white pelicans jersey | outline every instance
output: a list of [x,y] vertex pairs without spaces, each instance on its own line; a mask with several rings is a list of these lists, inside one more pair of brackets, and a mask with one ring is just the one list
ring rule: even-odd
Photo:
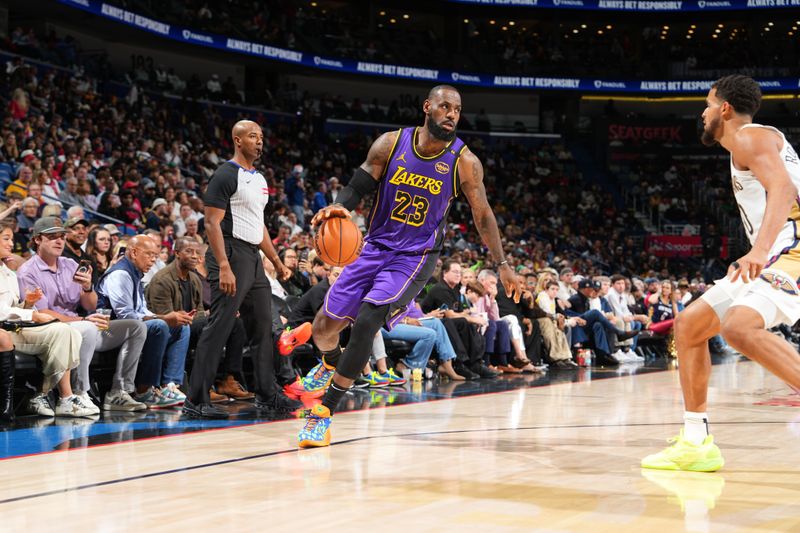
[[[745,230],[752,246],[754,244],[763,221],[767,203],[766,198],[766,190],[751,171],[744,171],[736,169],[731,155],[731,163],[732,185]],[[781,159],[795,187],[800,191],[800,163],[797,153],[782,133],[774,127],[757,124],[747,124],[742,128],[764,128],[775,132],[782,140]],[[770,252],[771,257],[788,247],[794,247],[800,233],[797,226],[800,221],[800,197],[793,205],[790,215]]]

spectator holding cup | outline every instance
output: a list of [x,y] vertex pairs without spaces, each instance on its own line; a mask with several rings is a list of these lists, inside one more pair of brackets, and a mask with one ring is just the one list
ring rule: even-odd
[[[37,296],[37,307],[41,312],[69,325],[79,332],[82,338],[79,367],[72,374],[73,393],[95,412],[99,414],[99,408],[93,403],[88,394],[90,387],[89,367],[96,349],[103,351],[120,347],[116,370],[111,389],[106,395],[103,408],[109,410],[135,411],[146,409],[145,405],[134,400],[130,395],[139,358],[146,336],[145,324],[136,320],[109,320],[109,316],[96,312],[97,298],[92,282],[92,266],[90,261],[83,260],[79,263],[62,255],[65,245],[66,230],[58,217],[44,217],[34,224],[32,243],[37,253],[17,271],[20,293],[31,299]],[[86,312],[88,316],[80,316],[79,311]]]

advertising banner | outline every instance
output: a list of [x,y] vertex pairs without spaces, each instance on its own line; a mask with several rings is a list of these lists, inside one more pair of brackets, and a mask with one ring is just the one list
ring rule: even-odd
[[[314,68],[353,74],[360,74],[402,79],[427,81],[439,84],[452,84],[530,90],[572,90],[589,93],[702,94],[707,93],[714,80],[650,80],[646,81],[497,75],[493,74],[460,72],[440,69],[397,65],[327,57],[199,31],[159,21],[125,9],[96,0],[58,0],[63,4],[179,42]],[[763,92],[796,91],[800,86],[800,79],[795,78],[758,79]],[[683,2],[650,2],[638,1],[639,4],[680,4]],[[554,2],[582,2],[585,0],[550,0]],[[773,1],[795,2],[800,6],[800,0],[769,0]],[[630,3],[626,1],[599,0],[611,3]]]

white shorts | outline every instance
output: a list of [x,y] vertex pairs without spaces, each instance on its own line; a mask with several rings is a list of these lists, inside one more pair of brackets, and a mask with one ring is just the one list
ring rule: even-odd
[[726,278],[716,281],[714,285],[700,297],[712,307],[721,321],[731,307],[740,305],[748,307],[758,312],[762,317],[767,329],[782,323],[792,326],[800,317],[800,294],[796,283],[786,272],[769,268],[764,270],[757,280],[745,283],[740,279],[733,283]]

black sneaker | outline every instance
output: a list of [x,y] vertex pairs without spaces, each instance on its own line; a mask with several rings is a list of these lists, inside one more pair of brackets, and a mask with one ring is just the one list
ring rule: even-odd
[[224,419],[229,417],[229,413],[223,409],[210,403],[194,404],[188,398],[184,401],[183,408],[183,413],[192,417],[218,419]]
[[496,378],[500,374],[490,369],[486,365],[480,364],[472,367],[472,371],[477,374],[481,378]]
[[579,366],[573,360],[569,359],[564,359],[562,360],[558,360],[554,362],[552,366],[558,369],[568,369],[570,370],[575,369]]
[[463,364],[455,364],[454,367],[455,372],[465,378],[465,380],[470,381],[475,380],[480,378],[480,376],[471,370]]
[[353,388],[358,389],[367,388],[370,386],[370,382],[363,376],[359,376],[354,382],[352,386]]
[[633,330],[629,331],[622,331],[617,333],[617,337],[618,343],[632,338],[637,336],[642,332],[639,330]]
[[270,398],[264,398],[257,393],[254,402],[256,409],[266,411],[293,411],[303,407],[303,403],[300,401],[292,399],[281,393],[276,393]]
[[618,361],[610,355],[605,353],[598,350],[595,350],[594,364],[598,366],[607,366],[611,367],[620,365]]

